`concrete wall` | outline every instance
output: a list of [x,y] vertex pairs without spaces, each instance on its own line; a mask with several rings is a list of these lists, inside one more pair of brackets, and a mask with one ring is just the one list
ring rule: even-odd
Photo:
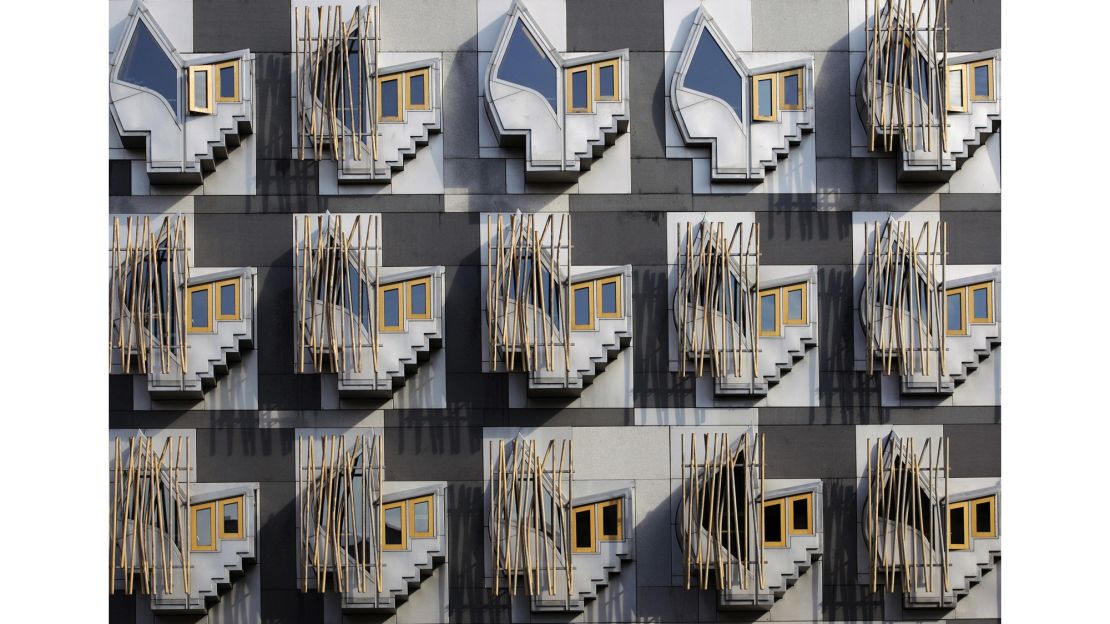
[[[767,436],[768,479],[821,478],[824,486],[824,558],[791,592],[819,593],[823,620],[997,618],[996,603],[944,613],[908,614],[856,582],[856,427],[862,425],[940,425],[951,438],[953,477],[999,477],[1001,407],[994,405],[884,406],[879,379],[855,370],[853,359],[853,211],[933,210],[949,223],[950,264],[1000,265],[999,134],[946,184],[896,184],[886,158],[852,158],[850,87],[856,69],[848,34],[860,0],[751,0],[751,50],[813,53],[816,128],[811,137],[815,192],[700,194],[690,160],[667,159],[664,0],[558,0],[565,8],[565,52],[586,52],[630,48],[631,123],[627,138],[629,193],[588,193],[563,186],[517,187],[508,164],[523,156],[489,157],[479,151],[479,74],[486,0],[383,0],[383,49],[443,53],[442,194],[380,194],[355,198],[320,195],[318,163],[291,159],[289,0],[192,0],[192,53],[218,52],[248,47],[255,53],[257,124],[254,136],[254,192],[235,191],[235,184],[193,192],[185,208],[194,214],[196,267],[257,266],[257,343],[249,375],[256,377],[257,403],[237,410],[136,404],[130,377],[110,377],[110,428],[195,428],[199,481],[260,482],[260,562],[242,590],[259,597],[260,611],[243,620],[208,614],[210,622],[343,622],[335,597],[299,593],[291,544],[295,524],[294,437],[295,427],[349,427],[365,421],[385,426],[386,480],[448,481],[449,565],[415,592],[394,621],[422,621],[446,586],[451,621],[508,622],[509,601],[492,598],[483,583],[483,427],[634,427],[639,424],[753,423]],[[507,375],[481,374],[479,211],[517,210],[559,209],[571,212],[576,265],[633,265],[632,407],[514,408]],[[820,322],[817,406],[730,410],[696,409],[696,379],[668,372],[667,211],[752,211],[762,228],[764,264],[816,266]],[[292,212],[381,212],[385,266],[445,265],[444,361],[447,407],[434,409],[331,410],[316,376],[294,374],[293,323]],[[711,595],[651,587],[669,585],[669,568],[653,570],[642,556],[636,561],[635,616],[652,621],[715,621],[756,617],[716,611]],[[976,50],[999,47],[1000,1],[951,0],[951,49]],[[162,212],[169,198],[142,195],[141,171],[114,160],[110,167],[111,211],[123,213]],[[144,601],[118,596],[111,598],[113,622],[152,621]],[[663,515],[636,527],[639,545],[672,540]],[[997,573],[981,590],[998,593]],[[598,162],[622,156],[615,145]]]

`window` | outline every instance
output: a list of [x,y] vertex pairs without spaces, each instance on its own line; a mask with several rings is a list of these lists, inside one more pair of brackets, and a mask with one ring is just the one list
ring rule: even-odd
[[785,499],[781,499],[763,502],[763,541],[765,547],[786,547],[786,524]]
[[620,275],[603,279],[597,281],[597,314],[598,318],[622,318],[621,301],[621,288],[620,290],[621,279]]
[[779,305],[778,301],[779,289],[774,289],[759,291],[759,336],[776,336],[780,335],[779,317]]
[[518,19],[504,53],[497,74],[497,78],[535,91],[546,100],[553,111],[557,110],[557,68],[525,25],[523,20]]
[[968,286],[971,311],[970,318],[971,323],[993,323],[993,282],[986,283]]
[[725,53],[709,29],[704,28],[683,79],[683,86],[718,98],[732,109],[738,120],[743,119],[742,110],[742,100],[743,83],[736,67],[732,61]]
[[229,103],[240,102],[240,60],[232,60],[215,65],[216,87],[216,94],[215,101],[218,103]]
[[956,288],[946,290],[946,310],[947,316],[946,335],[965,335],[967,329],[966,325],[964,300],[965,288]]
[[592,104],[591,82],[592,65],[583,66],[566,69],[566,109],[568,113],[589,113],[593,111]]
[[623,520],[622,499],[618,498],[607,501],[601,502],[597,504],[597,512],[599,517],[600,527],[599,533],[601,541],[623,541]]
[[410,535],[414,538],[430,538],[435,536],[434,523],[435,525],[434,510],[434,496],[430,495],[422,497],[408,500],[410,523]]
[[406,87],[406,110],[429,110],[430,106],[429,91],[428,93],[429,70],[427,67],[419,70],[410,71],[405,73]]
[[215,283],[214,287],[217,298],[216,312],[215,316],[216,320],[238,320],[241,318],[240,311],[240,278],[234,278],[223,280]]
[[781,83],[779,105],[782,110],[804,110],[804,71],[803,67],[778,73]]
[[591,553],[596,551],[596,538],[594,522],[595,504],[591,504],[572,508],[572,534],[573,538],[572,553]]
[[186,305],[186,317],[188,321],[188,333],[200,333],[213,331],[212,298],[212,283],[194,286],[190,286],[187,290]]
[[382,518],[381,523],[382,529],[381,546],[382,550],[404,550],[408,548],[406,513],[406,500],[382,505],[381,510]]
[[429,295],[431,288],[431,277],[425,277],[406,282],[407,296],[407,311],[406,318],[416,320],[426,320],[431,319],[431,309],[429,299]]
[[788,325],[805,325],[808,321],[808,312],[807,291],[806,284],[798,284],[789,286],[783,288],[783,324]]
[[945,290],[948,314],[947,335],[967,335],[970,324],[988,324],[994,322],[994,303],[993,282],[984,282]]
[[215,511],[216,501],[194,505],[191,509],[192,517],[192,524],[191,549],[195,551],[215,551],[217,547],[216,542],[216,528]]
[[402,100],[402,74],[391,74],[378,78],[377,99],[377,117],[379,121],[403,121]]
[[776,75],[772,73],[752,77],[753,91],[752,101],[753,105],[752,119],[758,121],[777,121],[777,110],[775,106],[776,99]]
[[968,64],[968,75],[970,86],[970,95],[972,101],[992,101],[995,99],[994,90],[994,59],[988,59],[981,61],[975,62]]
[[572,285],[572,300],[573,304],[572,317],[572,330],[591,330],[595,328],[594,315],[594,281]]
[[219,533],[219,539],[242,539],[244,536],[243,513],[243,496],[226,499],[219,501],[220,518]]
[[996,497],[992,495],[970,501],[970,510],[971,538],[993,538],[997,536],[996,523]]
[[595,72],[595,101],[620,101],[620,68],[620,59],[608,60],[594,64]]
[[380,286],[378,294],[378,320],[379,330],[384,332],[395,331],[403,331],[403,323],[401,302],[402,294],[402,283]]
[[188,67],[189,103],[188,109],[190,113],[207,114],[212,114],[214,110],[213,96],[215,84],[213,66],[209,65],[198,65]]
[[966,550],[969,548],[968,535],[968,504],[966,501],[949,505],[949,525],[948,529],[949,539],[949,550]]
[[799,495],[791,496],[786,499],[787,506],[789,510],[789,535],[806,535],[814,533],[813,518],[813,493],[806,493]]
[[128,49],[119,66],[117,73],[118,80],[149,89],[165,98],[176,119],[178,114],[179,74],[178,68],[155,38],[143,20],[139,19],[136,24]]
[[962,65],[948,66],[947,71],[947,109],[951,112],[967,112],[968,110],[966,67]]

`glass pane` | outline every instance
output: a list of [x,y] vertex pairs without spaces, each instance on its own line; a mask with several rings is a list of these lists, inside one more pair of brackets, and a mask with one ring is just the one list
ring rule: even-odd
[[386,509],[384,513],[385,517],[385,544],[390,545],[399,545],[403,544],[403,511],[401,507],[397,506]]
[[574,524],[575,534],[575,548],[592,548],[592,542],[591,538],[592,528],[592,507],[584,509],[575,512],[575,520]]
[[598,68],[599,76],[599,91],[598,96],[601,98],[615,98],[615,66],[608,65]]
[[194,521],[194,528],[197,546],[210,546],[213,544],[211,527],[212,523],[212,509],[207,507],[196,510]]
[[799,75],[795,74],[790,74],[783,77],[783,97],[784,103],[788,106],[798,106],[800,102],[799,93]]
[[235,70],[235,66],[226,66],[219,69],[219,96],[222,98],[234,98],[236,89]]
[[122,61],[117,75],[119,80],[127,82],[150,89],[163,96],[168,101],[176,116],[178,106],[179,73],[176,67],[170,58],[158,43],[143,21],[141,19],[137,24],[127,52]]
[[808,499],[804,498],[800,498],[792,501],[791,516],[792,529],[796,531],[807,531],[809,528],[809,522]]
[[973,303],[973,317],[977,319],[986,319],[989,313],[988,296],[988,288],[980,288],[972,291]]
[[537,91],[546,99],[553,111],[557,109],[557,72],[556,67],[543,51],[532,35],[525,26],[523,21],[518,20],[505,51],[497,74],[497,78]]
[[399,97],[399,81],[396,79],[381,81],[381,101],[380,105],[382,118],[392,118],[400,116]]
[[777,324],[776,320],[777,304],[777,294],[767,294],[760,297],[760,331],[771,332],[776,330]]
[[194,92],[193,101],[197,107],[207,108],[208,104],[208,93],[207,89],[208,85],[208,71],[196,71],[194,75],[193,94]]
[[409,95],[410,103],[415,106],[425,106],[425,78],[424,74],[416,74],[409,77]]
[[962,106],[964,101],[963,84],[963,74],[962,70],[951,70],[948,75],[948,89],[949,93],[948,98],[950,106]]
[[950,544],[958,545],[966,543],[965,524],[965,509],[962,507],[952,507],[950,510],[950,521],[949,525],[950,531]]
[[420,283],[412,284],[409,289],[410,305],[412,313],[416,315],[423,315],[427,313],[427,285],[422,282]]
[[574,325],[590,325],[591,308],[590,295],[590,290],[587,286],[574,291]]
[[988,502],[981,502],[974,505],[974,513],[975,531],[978,533],[991,533],[991,504]]
[[782,516],[783,506],[779,504],[764,506],[764,542],[781,542],[784,538],[782,534]]
[[974,77],[974,95],[984,97],[989,96],[989,67],[985,65],[974,67],[973,79]]
[[607,314],[616,314],[618,309],[617,300],[617,282],[609,282],[601,285],[601,312]]
[[223,511],[223,534],[235,534],[239,533],[239,502],[227,503],[222,505]]
[[774,113],[772,97],[772,81],[769,79],[763,79],[758,81],[758,116],[770,116]]
[[383,292],[383,311],[384,325],[388,327],[396,327],[401,325],[400,318],[400,288],[391,288]]
[[620,532],[618,514],[618,505],[608,505],[602,508],[601,518],[602,524],[602,534],[608,536],[615,536]]
[[236,313],[236,291],[237,289],[235,284],[225,284],[220,286],[220,293],[219,297],[220,305],[220,316],[234,316]]
[[583,109],[587,108],[589,104],[588,95],[588,71],[580,71],[572,72],[571,76],[572,80],[571,88],[572,94],[572,108],[577,109]]
[[803,311],[802,306],[803,292],[800,290],[792,290],[787,293],[787,319],[796,321],[803,319]]
[[958,331],[963,329],[963,305],[961,292],[947,294],[947,312],[948,318],[947,325],[947,329],[953,331]]
[[429,502],[425,501],[413,504],[413,515],[414,531],[417,533],[428,533],[430,530]]
[[209,313],[209,302],[208,297],[209,291],[206,289],[191,291],[191,316],[190,323],[192,327],[204,328],[210,326]]
[[733,110],[738,118],[742,118],[742,83],[738,71],[723,51],[708,29],[704,29],[701,35],[683,82],[684,86],[720,98]]

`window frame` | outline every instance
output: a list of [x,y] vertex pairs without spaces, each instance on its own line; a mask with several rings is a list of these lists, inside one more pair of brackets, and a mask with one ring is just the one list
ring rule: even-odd
[[[948,508],[947,529],[948,537],[947,541],[948,545],[948,550],[967,550],[970,548],[969,515],[969,508],[968,501],[962,501],[957,503],[949,503]],[[959,543],[954,543],[952,537],[952,512],[957,509],[963,509],[963,524],[964,530],[963,537],[963,541]]]
[[[594,82],[594,99],[598,102],[617,102],[621,101],[620,58],[597,62],[593,64]],[[609,97],[601,95],[601,69],[604,67],[613,67],[613,96]]]
[[[595,330],[597,325],[595,280],[588,280],[582,282],[571,284],[570,311],[571,331],[590,331]],[[582,289],[588,289],[588,303],[589,323],[584,325],[577,323],[576,293]]]
[[[241,320],[241,278],[235,277],[217,281],[213,283],[213,301],[212,306],[214,314],[213,317],[216,321],[234,321]],[[230,284],[233,285],[235,292],[234,296],[235,306],[235,312],[231,315],[225,315],[221,313],[222,306],[218,305],[215,300],[221,295],[221,291],[223,287]]]
[[[969,528],[968,536],[973,539],[986,538],[997,538],[996,495],[990,495],[964,502],[968,507],[967,517]],[[975,509],[982,504],[987,504],[990,508],[990,527],[989,531],[983,532],[979,531],[975,523],[972,519],[975,513]]]
[[[597,523],[597,531],[598,541],[603,542],[614,542],[623,541],[623,524],[624,520],[623,507],[623,498],[615,498],[595,503],[596,508],[595,512]],[[614,534],[607,534],[604,532],[603,515],[603,509],[607,507],[616,507],[617,519],[617,532]]]
[[[964,336],[968,335],[968,306],[967,289],[964,285],[960,287],[945,289],[945,300],[944,304],[945,316],[945,336]],[[961,298],[960,311],[961,309],[960,325],[959,329],[949,329],[949,323],[950,317],[948,313],[949,308],[948,301],[949,296],[959,294]]]
[[[217,501],[209,501],[195,505],[190,505],[190,550],[198,552],[213,552],[218,549],[217,522],[216,524]],[[197,540],[197,529],[198,525],[197,516],[198,512],[205,509],[209,509],[210,527],[210,545],[200,545]]]
[[[804,67],[779,72],[779,110],[790,111],[799,111],[805,109],[805,87],[804,83],[805,73]],[[787,105],[785,98],[786,93],[785,86],[785,82],[786,76],[795,75],[798,77],[798,105]]]
[[[966,298],[968,307],[967,316],[967,320],[969,324],[990,324],[994,322],[994,302],[993,281],[989,281],[976,284],[968,285]],[[986,290],[987,294],[987,317],[976,317],[974,307],[974,293],[979,290]]]
[[[945,95],[947,111],[964,113],[968,112],[969,106],[969,94],[967,65],[961,64],[957,65],[949,65],[946,69]],[[950,88],[951,82],[951,73],[960,71],[962,88],[961,93],[961,99],[959,103],[953,103],[953,94]]]
[[[595,280],[595,288],[596,304],[595,317],[599,319],[619,319],[623,318],[622,292],[622,275],[608,277]],[[612,313],[605,313],[602,306],[602,287],[610,283],[616,284],[616,311]]]
[[[566,99],[565,109],[566,114],[589,114],[593,113],[593,98],[594,64],[584,64],[565,68],[564,80]],[[586,72],[586,104],[585,108],[577,108],[573,106],[574,91],[573,84],[573,74]]]
[[[407,516],[408,510],[408,499],[405,500],[382,503],[379,507],[380,518],[379,519],[380,533],[379,546],[382,551],[405,551],[409,549],[409,534],[408,529],[409,521]],[[398,544],[387,544],[386,540],[387,534],[385,520],[387,511],[394,508],[399,508],[402,516],[400,524],[401,536],[401,542]]]
[[[808,324],[808,283],[805,282],[781,287],[781,321],[782,325],[792,325],[799,326]],[[790,319],[788,316],[788,307],[789,293],[795,291],[801,291],[801,319]]]
[[[763,74],[753,75],[751,81],[751,115],[752,121],[778,121],[778,103],[779,87],[778,83],[779,77],[778,73],[773,72]],[[769,115],[760,115],[759,105],[761,90],[759,83],[762,81],[769,81],[771,88],[771,111]]]
[[[435,494],[428,495],[415,497],[406,500],[408,508],[408,519],[409,527],[408,536],[412,538],[435,538]],[[423,532],[417,531],[415,525],[415,515],[414,511],[415,505],[423,502],[427,502],[429,511],[428,516],[428,530]]]
[[[217,526],[219,539],[243,539],[245,536],[244,515],[244,496],[240,495],[235,497],[220,499],[217,506],[219,512]],[[238,531],[234,533],[228,533],[224,531],[224,507],[230,504],[237,504],[237,518]]]
[[[186,306],[186,328],[188,334],[213,333],[215,329],[213,282],[200,284],[187,287],[185,300]],[[195,326],[193,323],[193,292],[207,291],[208,313],[208,326]]]
[[[206,64],[192,65],[188,67],[187,78],[187,89],[188,93],[187,104],[187,109],[190,114],[213,114],[215,106],[215,88],[214,65]],[[195,75],[204,71],[206,75],[208,97],[206,102],[207,106],[199,106],[196,102]]]
[[[571,507],[571,539],[572,553],[576,554],[589,553],[596,553],[598,549],[597,523],[598,521],[596,503],[590,503]],[[580,547],[577,540],[578,514],[583,511],[588,511],[590,515],[588,523],[590,534],[590,547]]]
[[[967,63],[967,72],[966,72],[968,88],[968,97],[971,102],[978,101],[995,101],[994,58]],[[987,67],[988,77],[988,90],[986,96],[980,96],[975,93],[974,86],[974,74],[976,67]]]
[[[429,85],[430,77],[430,68],[426,67],[404,72],[405,91],[403,100],[405,104],[404,110],[422,111],[431,110],[431,105],[430,98],[431,90]],[[410,80],[412,76],[421,75],[424,77],[424,104],[413,104],[411,98],[412,90]]]
[[[786,498],[786,506],[789,512],[789,518],[787,523],[787,527],[789,535],[813,535],[815,531],[814,522],[815,520],[813,496],[811,491],[806,493],[790,496]],[[793,506],[794,502],[800,500],[805,500],[807,505],[806,522],[806,529],[795,529],[794,524],[794,510]]]
[[[765,548],[785,548],[787,544],[788,527],[787,522],[787,510],[785,504],[787,498],[777,498],[763,502],[761,507],[760,536],[762,543]],[[766,539],[767,518],[766,511],[768,508],[777,506],[780,507],[780,516],[779,520],[780,528],[780,540],[772,542]]]
[[[378,122],[387,123],[404,123],[405,119],[406,85],[406,72],[396,72],[382,76],[377,76],[375,88],[376,96],[375,101],[376,113],[376,118]],[[392,80],[396,80],[398,84],[397,101],[397,116],[383,116],[382,111],[382,84]]]
[[[241,101],[240,86],[240,59],[232,59],[234,60],[225,61],[214,65],[214,74],[216,83],[215,98],[215,103],[237,103]],[[222,91],[221,87],[220,70],[228,67],[232,67],[234,71],[234,94],[230,97],[225,97],[221,96]]]
[[[379,332],[386,333],[405,332],[405,313],[406,309],[405,292],[405,282],[394,282],[380,285],[377,290],[377,309],[378,317],[377,322]],[[385,316],[385,293],[391,290],[397,290],[398,294],[397,321],[398,319],[398,325],[386,325]]]
[[[781,336],[782,330],[782,305],[781,288],[776,287],[767,289],[759,290],[757,296],[758,300],[757,328],[759,337],[774,337]],[[763,315],[763,296],[771,295],[775,296],[775,326],[773,330],[764,330],[762,321]]]
[[[405,304],[404,308],[406,320],[430,320],[432,317],[432,287],[431,276],[423,277],[405,281]],[[418,314],[413,311],[411,292],[413,287],[422,283],[425,287],[425,312]]]

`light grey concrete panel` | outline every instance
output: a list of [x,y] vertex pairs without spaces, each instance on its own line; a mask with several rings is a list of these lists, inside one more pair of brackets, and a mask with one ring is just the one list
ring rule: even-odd
[[475,0],[382,0],[380,5],[382,50],[391,52],[400,51],[429,52],[477,51],[476,25],[477,21],[476,4]]
[[846,0],[752,0],[752,11],[753,49],[757,51],[809,51],[848,50],[848,4]]

